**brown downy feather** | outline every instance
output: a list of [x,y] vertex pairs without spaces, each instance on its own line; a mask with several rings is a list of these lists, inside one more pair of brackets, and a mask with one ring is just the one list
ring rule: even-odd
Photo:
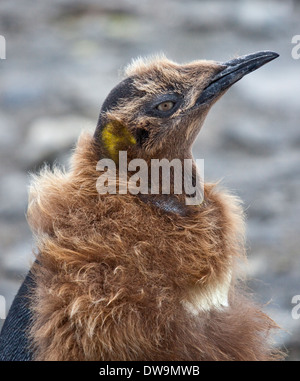
[[[244,258],[243,233],[244,225],[241,207],[235,198],[219,191],[212,185],[205,185],[205,200],[195,213],[188,218],[166,214],[132,195],[98,195],[95,183],[100,173],[95,170],[98,158],[92,138],[86,134],[80,138],[74,155],[70,172],[45,170],[35,178],[31,187],[28,220],[36,236],[36,243],[39,251],[34,271],[37,286],[32,299],[34,322],[31,330],[36,360],[275,360],[281,358],[281,353],[270,344],[271,334],[277,325],[249,299],[241,294],[236,284],[235,264],[238,258]],[[226,283],[226,278],[230,291],[228,306],[212,307],[196,313],[186,307],[187,302],[193,303],[193,292],[202,294],[200,300],[209,300],[215,289]]]

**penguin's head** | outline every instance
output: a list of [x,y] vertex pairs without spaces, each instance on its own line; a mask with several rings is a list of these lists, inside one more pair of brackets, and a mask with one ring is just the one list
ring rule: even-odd
[[101,145],[102,156],[116,160],[120,150],[127,151],[129,157],[147,159],[164,157],[170,159],[177,158],[182,159],[190,156],[192,145],[212,104],[218,99],[236,82],[249,73],[257,69],[266,63],[276,58],[279,54],[269,51],[262,51],[233,59],[224,63],[202,60],[180,65],[163,57],[147,60],[139,59],[133,62],[126,70],[126,77],[108,95],[102,106],[94,137],[97,143]]

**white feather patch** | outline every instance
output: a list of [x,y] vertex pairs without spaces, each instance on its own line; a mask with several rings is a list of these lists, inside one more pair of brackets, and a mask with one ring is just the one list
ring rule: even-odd
[[185,309],[191,314],[196,315],[201,312],[209,311],[212,309],[216,309],[220,310],[224,308],[228,307],[228,297],[229,289],[231,281],[231,272],[224,277],[223,281],[217,284],[212,285],[204,287],[199,286],[195,286],[194,288],[189,290],[186,299],[183,300],[182,303]]

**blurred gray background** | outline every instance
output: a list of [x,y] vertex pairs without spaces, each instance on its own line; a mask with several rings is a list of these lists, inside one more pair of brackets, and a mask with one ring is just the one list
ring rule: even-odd
[[300,61],[292,58],[292,37],[300,34],[300,1],[274,1],[142,0],[87,0],[83,1],[55,0],[36,1],[24,0],[0,0],[0,34],[6,38],[6,60],[0,60],[0,292],[6,299],[7,311],[33,259],[33,241],[26,220],[28,173],[37,171],[43,162],[67,164],[70,151],[82,129],[94,130],[101,104],[109,91],[120,79],[120,70],[134,57],[163,52],[170,58],[181,63],[202,58],[223,61],[259,50],[273,50],[280,54],[279,58],[246,77],[232,88],[212,109],[194,147],[194,157],[205,159],[205,181],[223,180],[223,185],[243,199],[247,215],[247,242],[249,261],[249,285],[260,302],[266,304],[265,309],[284,329],[277,341],[289,350],[289,360],[300,360],[300,319],[292,318],[292,297],[300,294],[300,217],[300,111]]

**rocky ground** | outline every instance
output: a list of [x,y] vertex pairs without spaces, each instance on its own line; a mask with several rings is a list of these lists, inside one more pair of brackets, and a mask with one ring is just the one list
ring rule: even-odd
[[292,37],[300,34],[300,3],[296,1],[240,1],[118,0],[88,1],[50,0],[41,2],[0,0],[0,34],[6,38],[6,59],[0,61],[0,294],[5,297],[8,308],[32,260],[32,239],[26,220],[28,173],[36,171],[45,162],[67,164],[70,150],[82,129],[94,129],[101,103],[108,92],[120,79],[120,70],[134,57],[163,52],[169,57],[179,62],[202,58],[224,61],[235,56],[266,49],[278,52],[281,57],[240,81],[214,106],[194,147],[194,157],[205,159],[205,176],[208,181],[223,179],[223,184],[243,199],[247,215],[247,234],[249,265],[249,285],[262,303],[266,304],[265,309],[285,330],[278,338],[278,342],[289,349],[289,360],[300,360],[300,320],[292,317],[292,297],[300,294],[300,234],[300,134],[299,117],[300,61],[292,58]]

